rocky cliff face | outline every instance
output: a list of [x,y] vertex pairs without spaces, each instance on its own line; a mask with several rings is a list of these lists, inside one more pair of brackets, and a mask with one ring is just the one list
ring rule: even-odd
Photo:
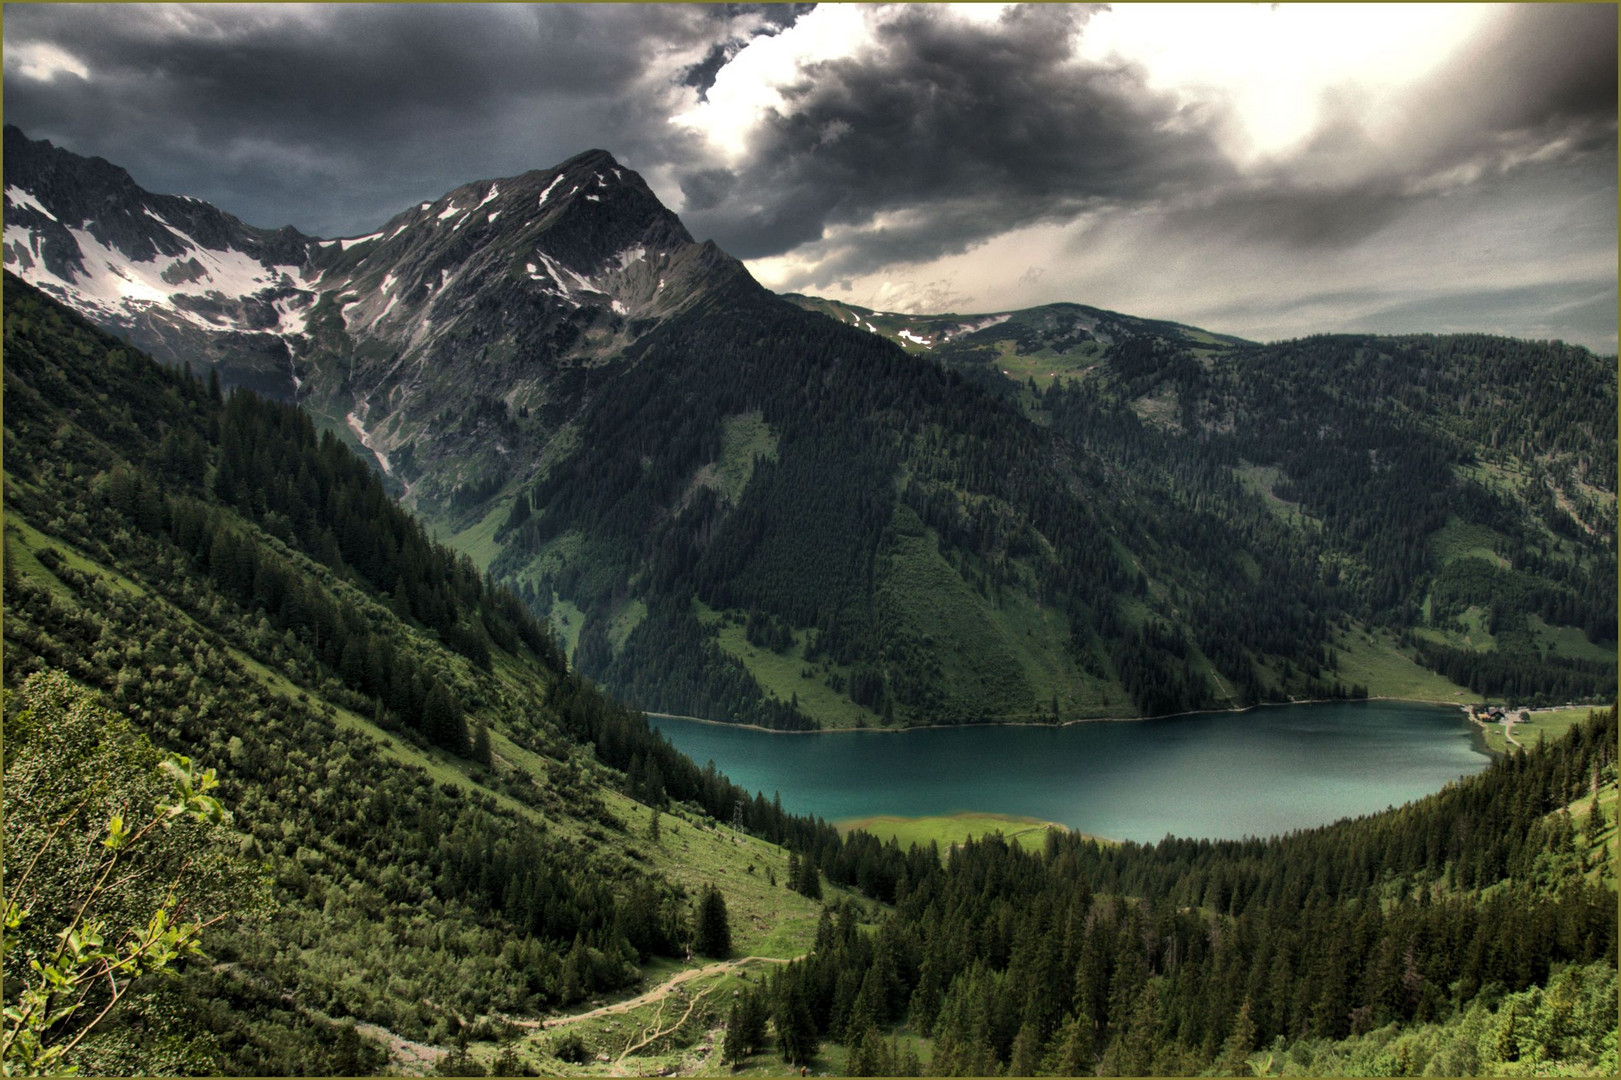
[[518,177],[474,182],[402,212],[368,236],[328,239],[256,228],[198,199],[146,192],[124,170],[101,159],[86,159],[6,127],[4,262],[9,269],[161,359],[216,365],[226,383],[302,403],[373,451],[384,470],[408,484],[427,481],[414,496],[432,502],[484,484],[533,457],[575,416],[590,387],[589,369],[609,363],[649,329],[725,287],[756,288],[741,265],[710,244],[698,244],[636,174],[599,149]]

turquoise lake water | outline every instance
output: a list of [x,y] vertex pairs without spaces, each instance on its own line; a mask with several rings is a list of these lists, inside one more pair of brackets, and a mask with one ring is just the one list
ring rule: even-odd
[[1081,723],[1062,728],[985,726],[892,732],[850,731],[792,735],[668,718],[649,719],[700,766],[708,760],[749,791],[780,794],[785,809],[834,821],[881,814],[915,816],[978,812],[1028,816],[1109,838],[1154,842],[1168,835],[1229,838],[1278,834],[1386,809],[1437,791],[1449,782],[1483,769],[1490,761],[1458,707],[1373,701],[1266,707],[1239,714],[1217,713],[1142,721]]

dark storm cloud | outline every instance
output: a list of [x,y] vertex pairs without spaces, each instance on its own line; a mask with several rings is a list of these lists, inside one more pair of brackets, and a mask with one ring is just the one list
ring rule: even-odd
[[317,232],[368,227],[409,204],[470,180],[548,166],[595,145],[625,154],[669,137],[659,99],[640,85],[654,50],[702,45],[715,36],[716,14],[685,5],[320,5],[304,8],[30,5],[7,7],[7,50],[48,41],[82,61],[91,77],[60,74],[47,82],[19,75],[7,65],[7,121],[81,153],[101,155],[129,168],[143,186],[204,196],[257,225],[295,224]]
[[1148,89],[1135,68],[1079,61],[1071,55],[1071,31],[1085,32],[1089,9],[1045,6],[1013,10],[995,27],[971,24],[926,6],[886,22],[873,45],[851,56],[805,68],[734,170],[694,169],[683,178],[690,227],[744,258],[775,255],[816,242],[833,226],[854,226],[823,247],[808,285],[824,285],[891,264],[959,253],[1012,228],[1071,220],[1087,210],[1151,207],[1173,228],[1302,251],[1349,248],[1426,210],[1439,195],[1511,172],[1529,160],[1586,160],[1594,183],[1614,185],[1616,6],[1531,5],[1504,9],[1487,32],[1425,80],[1404,100],[1397,132],[1369,133],[1362,101],[1337,89],[1324,92],[1321,125],[1306,145],[1265,166],[1240,171],[1215,146],[1224,106],[1183,107]]
[[1528,162],[1563,162],[1586,173],[1586,185],[1615,187],[1617,35],[1617,8],[1613,5],[1533,5],[1510,8],[1486,33],[1424,81],[1402,104],[1407,123],[1393,143],[1372,138],[1356,105],[1325,97],[1323,125],[1299,153],[1242,183],[1210,189],[1198,201],[1168,216],[1169,227],[1193,234],[1217,234],[1304,250],[1353,246],[1413,214],[1423,214],[1437,196],[1469,186],[1492,183]]
[[[1467,45],[1393,101],[1374,109],[1381,73],[1330,88],[1311,104],[1319,122],[1307,143],[1259,162],[1227,156],[1247,121],[1240,98],[1149,87],[1149,72],[1126,61],[1088,61],[1075,55],[1095,12],[1085,5],[1015,7],[990,24],[930,5],[870,13],[841,58],[762,74],[746,65],[722,69],[762,35],[802,34],[809,53],[828,47],[822,14],[800,26],[812,5],[12,5],[5,10],[6,121],[82,154],[103,155],[155,190],[199,195],[259,226],[290,223],[324,236],[369,232],[392,214],[455,186],[555,164],[587,148],[606,147],[679,208],[691,231],[744,258],[795,253],[774,285],[799,290],[845,285],[900,265],[971,250],[1015,228],[1044,243],[1052,268],[1039,290],[1029,262],[1001,251],[1002,262],[963,263],[967,294],[1026,277],[1029,286],[997,303],[1093,300],[1130,288],[1129,298],[1150,314],[1173,298],[1189,313],[1220,311],[1250,280],[1224,268],[1243,266],[1295,312],[1232,327],[1305,329],[1287,321],[1326,310],[1322,280],[1463,278],[1483,295],[1520,285],[1528,251],[1539,268],[1613,261],[1616,189],[1616,6],[1563,4],[1495,8]],[[686,123],[699,96],[730,75],[777,84],[781,107],[754,124],[747,92],[713,114],[739,117],[746,142],[734,159],[716,147],[735,134]],[[1440,319],[1444,307],[1473,313],[1456,289],[1420,311],[1379,304],[1380,318]],[[41,46],[60,50],[89,72],[41,77]],[[1603,321],[1603,303],[1557,307],[1586,322]],[[1534,309],[1538,300],[1516,294],[1482,302]],[[1369,311],[1371,300],[1343,299],[1346,310]],[[901,267],[896,279],[932,280]]]
[[[1169,99],[1148,93],[1132,69],[1078,62],[1070,55],[1071,34],[1091,13],[1085,8],[1040,5],[1011,11],[994,27],[972,24],[927,7],[908,10],[882,24],[871,47],[852,57],[815,64],[784,92],[786,109],[770,115],[733,179],[740,198],[691,217],[695,234],[712,235],[723,247],[745,258],[779,253],[820,237],[827,226],[864,224],[886,211],[922,209],[931,220],[921,228],[878,229],[861,243],[864,260],[874,266],[898,257],[916,258],[960,250],[995,233],[1037,221],[1066,219],[1098,198],[1140,198],[1223,179],[1231,173],[1196,116],[1179,112]],[[960,212],[969,200],[976,211]]]
[[1579,129],[1591,123],[1614,125],[1617,100],[1617,7],[1611,4],[1545,5],[1516,5],[1492,30],[1430,80],[1428,91],[1411,104],[1416,114],[1431,113],[1433,129],[1444,130],[1450,144],[1484,146],[1505,134],[1562,128]]

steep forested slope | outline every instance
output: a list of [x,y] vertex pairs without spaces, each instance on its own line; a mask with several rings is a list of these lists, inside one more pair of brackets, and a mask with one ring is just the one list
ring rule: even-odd
[[[217,386],[157,365],[8,276],[5,287],[5,683],[21,690],[7,710],[7,763],[29,751],[32,727],[17,718],[82,708],[44,673],[66,674],[96,691],[160,749],[185,754],[217,771],[241,859],[271,876],[267,895],[209,932],[213,962],[155,990],[156,998],[121,1014],[116,1036],[85,1046],[91,1071],[143,1071],[182,1057],[190,1070],[251,1073],[371,1070],[383,1061],[371,1042],[352,1038],[355,1020],[435,1044],[495,1013],[526,1015],[638,980],[638,962],[686,953],[692,934],[691,904],[667,874],[680,860],[644,846],[627,831],[655,806],[683,804],[809,849],[834,837],[828,828],[793,819],[678,755],[640,717],[603,697],[564,664],[546,630],[463,559],[435,543],[383,493],[378,475],[293,408],[238,393],[222,401]],[[7,817],[7,868],[27,852],[12,845],[27,817],[14,809]],[[8,988],[20,986],[30,952],[8,957]],[[80,803],[84,829],[105,828],[101,808]],[[752,878],[729,886],[772,895]],[[792,909],[796,893],[770,900]]]
[[1390,675],[1363,657],[1369,628],[1389,634],[1385,642],[1474,692],[1528,701],[1612,694],[1615,629],[1615,366],[1577,347],[1475,335],[1318,337],[1264,346],[1070,304],[984,316],[898,316],[802,297],[795,302],[840,320],[844,314],[1020,406],[1074,452],[1097,462],[1116,485],[1113,501],[1126,525],[1117,532],[1158,593],[1174,600],[1155,614],[1186,629],[1192,643],[1247,697],[1266,696],[1287,671],[1244,662],[1244,650],[1287,657],[1291,637],[1319,643],[1303,672],[1315,683],[1376,683],[1375,692],[1392,692]]

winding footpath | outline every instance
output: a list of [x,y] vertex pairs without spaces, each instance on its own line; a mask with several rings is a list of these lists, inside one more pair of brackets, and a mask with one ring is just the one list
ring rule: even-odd
[[787,959],[756,956],[749,956],[734,960],[723,961],[679,972],[652,989],[634,998],[581,1013],[541,1020],[514,1020],[518,1026],[533,1028],[550,1029],[608,1015],[620,1014],[663,1001],[675,988],[693,980],[732,972],[751,964],[767,964],[782,965],[792,962]]

